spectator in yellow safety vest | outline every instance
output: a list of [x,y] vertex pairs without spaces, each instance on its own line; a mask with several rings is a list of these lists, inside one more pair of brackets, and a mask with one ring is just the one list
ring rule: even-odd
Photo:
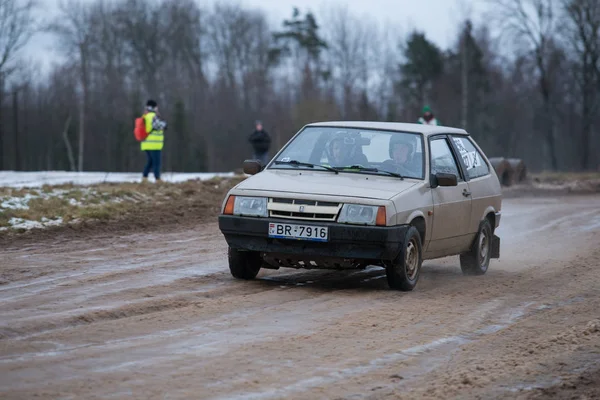
[[151,169],[153,170],[154,176],[157,182],[161,180],[160,174],[161,164],[161,155],[164,143],[164,132],[167,126],[167,122],[161,119],[158,109],[158,104],[153,100],[148,100],[146,104],[146,112],[143,117],[148,135],[141,143],[141,150],[145,152],[147,156],[147,162],[143,171],[143,182],[147,181]]

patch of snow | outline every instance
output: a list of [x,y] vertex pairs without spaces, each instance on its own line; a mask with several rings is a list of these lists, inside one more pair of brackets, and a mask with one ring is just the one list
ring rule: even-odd
[[6,209],[21,210],[28,209],[28,202],[34,196],[29,195],[22,197],[10,197],[1,199],[0,208],[2,209]]
[[57,226],[62,224],[64,222],[63,221],[62,217],[58,217],[54,219],[49,219],[45,217],[43,217],[42,216],[41,221],[44,226]]
[[[31,187],[40,187],[44,185],[54,185],[71,183],[77,185],[88,185],[102,183],[141,182],[141,173],[76,172],[56,171],[37,171],[31,172],[9,171],[0,171],[0,187],[12,187],[16,188]],[[236,175],[232,172],[224,173],[163,173],[162,179],[167,182],[182,182],[190,180],[206,180],[218,177],[232,177]],[[150,180],[154,180],[151,176]]]
[[27,230],[35,228],[43,228],[43,226],[40,222],[36,221],[33,221],[14,217],[9,220],[9,223],[13,229],[25,229]]
[[[65,197],[69,194],[69,190],[57,189],[52,189],[51,191],[45,192],[41,192],[33,191],[22,196],[14,196],[0,197],[0,212],[2,209],[25,210],[29,209],[29,201],[33,199],[42,199],[46,200],[51,198],[60,197]],[[78,189],[84,196],[94,196],[98,193],[88,188],[81,188],[83,189]],[[73,206],[84,206],[83,202],[77,200],[73,198],[69,198],[69,204]]]
[[72,198],[70,199],[69,200],[69,204],[73,206],[82,206],[82,203],[73,198]]
[[[55,226],[60,225],[64,222],[62,218],[50,219],[44,217],[39,221],[28,220],[14,217],[9,220],[9,223],[13,229],[26,229],[26,230],[43,228],[49,226]],[[2,229],[6,230],[7,228]]]

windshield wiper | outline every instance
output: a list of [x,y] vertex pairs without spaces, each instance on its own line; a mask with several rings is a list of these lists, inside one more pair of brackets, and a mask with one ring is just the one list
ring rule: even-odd
[[275,161],[275,164],[281,164],[297,166],[302,166],[312,168],[316,167],[320,167],[338,174],[340,172],[336,169],[325,165],[301,162],[296,160],[291,160],[289,161]]
[[361,171],[379,173],[383,173],[387,174],[391,176],[397,177],[403,180],[404,178],[401,174],[385,170],[381,170],[377,168],[370,167],[366,167],[359,165],[350,165],[352,166],[341,167],[337,167],[335,168],[339,170],[342,169],[355,169]]

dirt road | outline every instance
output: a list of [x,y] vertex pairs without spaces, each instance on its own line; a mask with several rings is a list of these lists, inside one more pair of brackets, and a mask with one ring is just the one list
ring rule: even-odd
[[404,293],[388,290],[383,269],[344,273],[327,271],[263,271],[255,282],[234,281],[227,270],[224,241],[214,223],[164,234],[110,235],[74,240],[60,239],[31,242],[0,249],[0,399],[138,398],[143,399],[272,399],[521,398],[600,398],[600,196],[505,199],[501,229],[502,258],[494,261],[484,277],[462,277],[457,257],[426,262],[416,292]]

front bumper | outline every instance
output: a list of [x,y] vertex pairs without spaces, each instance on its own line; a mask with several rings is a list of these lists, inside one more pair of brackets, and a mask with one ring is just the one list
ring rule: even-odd
[[[317,222],[301,220],[291,220],[275,218],[259,218],[219,215],[219,227],[230,247],[237,249],[284,255],[297,259],[310,259],[310,257],[381,261],[394,260],[399,253],[409,226],[405,225],[386,227],[361,226],[324,222]],[[270,222],[320,226],[325,226],[329,228],[329,237],[327,242],[318,242],[289,239],[278,239],[268,237],[268,227]]]

